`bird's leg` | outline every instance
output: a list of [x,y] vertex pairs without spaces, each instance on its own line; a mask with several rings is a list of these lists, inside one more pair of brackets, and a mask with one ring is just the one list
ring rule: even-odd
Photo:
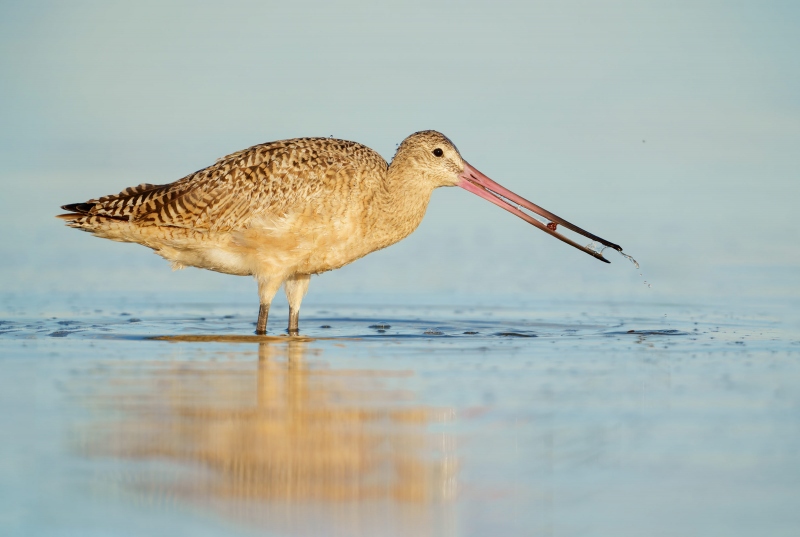
[[258,319],[256,327],[256,335],[265,335],[267,324],[270,305],[273,298],[281,284],[281,280],[277,278],[261,277],[257,277],[260,305]]
[[266,329],[270,304],[260,304],[256,330],[256,335],[266,335]]
[[301,303],[308,289],[310,279],[310,275],[304,274],[297,274],[287,279],[284,284],[286,294],[289,305],[289,317],[288,334],[295,335],[299,334],[299,313]]

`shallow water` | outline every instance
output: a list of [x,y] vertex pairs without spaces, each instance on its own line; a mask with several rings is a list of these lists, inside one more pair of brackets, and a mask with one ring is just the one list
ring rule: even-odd
[[[3,525],[5,535],[513,535],[795,535],[800,523],[796,502],[800,488],[800,336],[792,303],[742,307],[736,313],[711,306],[535,302],[488,306],[477,303],[415,306],[402,299],[357,305],[344,300],[312,304],[301,320],[302,338],[250,336],[254,319],[249,307],[224,304],[157,304],[73,299],[60,302],[6,300],[0,330],[3,375],[1,380]],[[271,328],[285,323],[285,309],[274,309]]]

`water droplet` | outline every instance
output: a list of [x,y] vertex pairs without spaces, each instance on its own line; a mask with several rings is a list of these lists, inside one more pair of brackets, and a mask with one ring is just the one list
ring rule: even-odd
[[639,263],[631,256],[626,254],[623,252],[619,251],[618,253],[633,263],[636,269],[639,269],[640,267]]

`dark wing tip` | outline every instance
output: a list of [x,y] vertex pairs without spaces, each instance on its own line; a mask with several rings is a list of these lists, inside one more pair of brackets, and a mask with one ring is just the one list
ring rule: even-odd
[[69,204],[61,206],[61,209],[72,212],[77,213],[87,213],[93,208],[94,204],[84,203],[72,203],[74,204]]

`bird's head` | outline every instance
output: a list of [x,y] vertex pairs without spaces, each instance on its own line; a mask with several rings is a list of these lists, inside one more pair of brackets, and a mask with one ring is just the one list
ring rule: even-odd
[[461,180],[459,176],[464,170],[466,164],[455,145],[445,136],[437,131],[429,130],[414,133],[406,138],[399,146],[392,162],[395,167],[400,165],[404,168],[413,170],[413,175],[423,180],[433,188],[444,186],[457,186]]

